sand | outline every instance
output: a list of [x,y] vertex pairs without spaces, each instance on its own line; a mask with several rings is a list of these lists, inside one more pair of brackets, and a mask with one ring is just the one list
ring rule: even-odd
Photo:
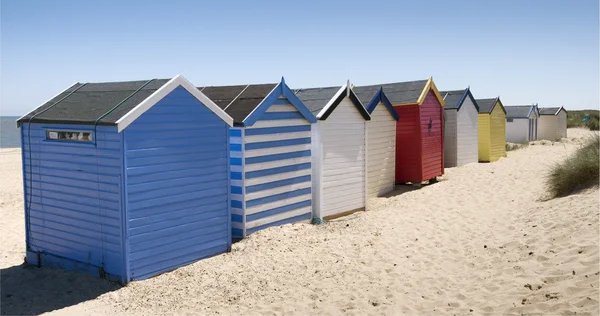
[[370,200],[367,211],[321,225],[296,224],[264,230],[234,245],[232,252],[205,260],[147,280],[133,282],[125,287],[77,273],[23,266],[24,248],[24,230],[20,150],[1,150],[0,223],[2,257],[0,261],[2,314],[36,313],[79,314],[160,314],[337,315],[429,315],[433,314],[466,315],[599,315],[599,190],[595,188],[564,198],[548,200],[544,187],[544,177],[550,166],[568,156],[592,132],[570,128],[568,139],[556,143],[541,141],[522,149],[509,152],[507,157],[495,163],[469,165],[448,169],[439,183],[417,187],[402,186],[387,197]]

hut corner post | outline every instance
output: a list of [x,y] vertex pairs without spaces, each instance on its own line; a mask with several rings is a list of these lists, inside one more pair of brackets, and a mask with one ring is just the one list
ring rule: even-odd
[[312,163],[312,205],[313,203],[312,212],[312,221],[315,225],[322,221],[321,210],[321,201],[322,187],[321,178],[322,158],[322,146],[321,141],[319,135],[319,120],[315,123],[311,124],[312,143],[311,147]]

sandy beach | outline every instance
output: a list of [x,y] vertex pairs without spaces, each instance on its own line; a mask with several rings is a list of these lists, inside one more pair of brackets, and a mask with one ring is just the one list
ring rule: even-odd
[[580,129],[569,129],[569,138],[558,142],[537,141],[526,148],[508,152],[508,157],[494,163],[469,165],[448,169],[438,183],[420,187],[400,186],[390,196],[369,200],[368,210],[317,226],[304,223],[267,229],[233,245],[232,252],[214,257],[147,280],[133,282],[124,287],[107,281],[72,272],[23,265],[25,247],[21,161],[20,149],[0,149],[1,183],[0,187],[1,277],[1,314],[92,314],[181,315],[202,314],[291,315],[434,315],[599,315],[599,192],[596,188],[563,198],[549,200],[544,187],[545,176],[551,166],[575,151],[584,138],[591,136],[592,132]]

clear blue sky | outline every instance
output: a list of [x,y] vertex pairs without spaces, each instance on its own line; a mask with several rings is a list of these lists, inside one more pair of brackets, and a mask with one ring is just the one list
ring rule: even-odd
[[349,79],[358,85],[424,79],[432,76],[440,90],[459,89],[470,85],[476,98],[500,96],[505,105],[538,103],[542,106],[563,105],[570,109],[599,108],[599,46],[598,1],[511,0],[497,1],[462,0],[446,1],[322,1],[109,1],[53,1],[1,0],[1,115],[21,115],[36,107],[75,82],[115,81],[171,77],[180,73],[197,85],[214,85],[277,82],[283,74],[291,88],[338,85]]

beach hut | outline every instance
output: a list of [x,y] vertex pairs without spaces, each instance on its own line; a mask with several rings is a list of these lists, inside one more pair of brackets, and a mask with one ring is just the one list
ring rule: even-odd
[[312,212],[311,179],[311,124],[316,122],[316,118],[294,94],[282,78],[281,83],[226,86],[201,87],[197,88],[213,101],[234,119],[234,126],[231,130],[231,183],[232,229],[234,238],[243,238],[252,233],[265,228],[310,219]]
[[172,79],[140,81],[75,84],[17,121],[21,133],[26,231],[26,262],[33,265],[57,267],[84,272],[125,283],[153,276],[210,256],[228,251],[231,246],[230,212],[228,187],[229,181],[229,128],[234,122],[229,116],[180,75]]
[[506,114],[506,141],[514,143],[522,143],[536,140],[537,136],[539,112],[536,105],[522,105],[518,106],[505,106]]
[[396,156],[395,179],[396,183],[418,183],[428,180],[434,180],[444,172],[443,143],[443,108],[444,102],[432,79],[375,85],[366,87],[381,87],[397,113],[399,118],[396,125]]
[[539,111],[540,116],[538,122],[538,139],[543,139],[552,141],[556,141],[562,138],[567,138],[567,111],[562,107],[549,107],[547,108],[540,108]]
[[315,88],[296,90],[295,93],[316,117],[318,121],[313,126],[313,140],[312,144],[313,164],[313,217],[329,219],[365,209],[366,196],[365,180],[366,172],[365,154],[366,132],[366,121],[370,120],[370,116],[348,83],[340,87]]
[[398,115],[390,102],[381,88],[371,87],[355,87],[353,90],[363,105],[367,105],[366,108],[372,119],[366,123],[366,184],[367,198],[381,196],[393,190],[395,185],[395,162],[396,140],[396,123],[398,119]]
[[495,98],[483,99],[476,100],[479,107],[478,122],[479,157],[479,161],[486,162],[493,162],[498,160],[502,157],[506,157],[506,112],[501,102],[499,97]]
[[455,167],[470,163],[478,163],[478,112],[479,108],[469,88],[463,90],[443,91],[440,92],[445,102],[444,109],[444,167]]

